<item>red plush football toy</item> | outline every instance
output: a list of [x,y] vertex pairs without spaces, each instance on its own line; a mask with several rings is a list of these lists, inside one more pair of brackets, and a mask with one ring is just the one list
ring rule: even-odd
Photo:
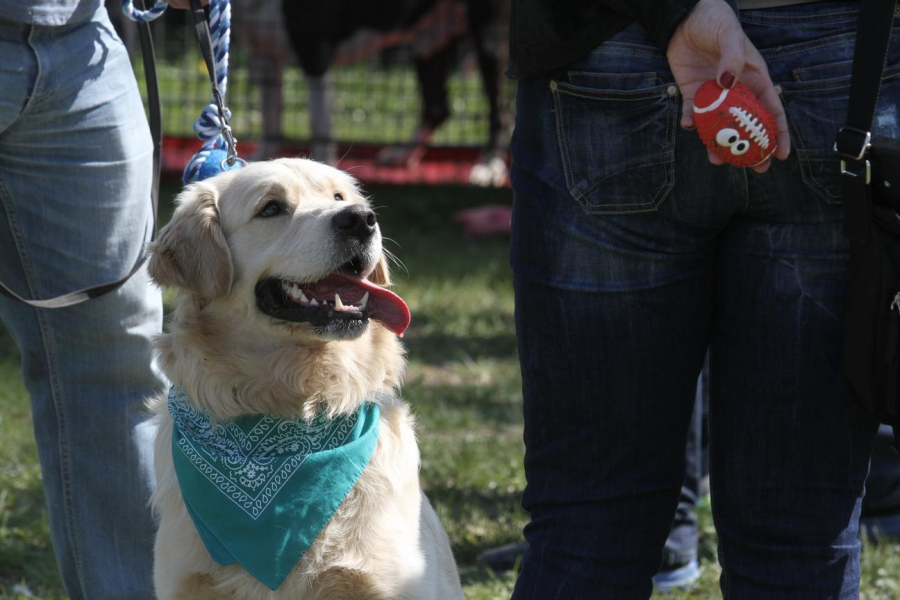
[[777,127],[774,119],[748,87],[738,82],[730,89],[722,89],[715,80],[709,80],[701,86],[694,99],[694,119],[697,131],[707,148],[727,163],[740,167],[751,167],[762,163],[773,154],[776,148]]

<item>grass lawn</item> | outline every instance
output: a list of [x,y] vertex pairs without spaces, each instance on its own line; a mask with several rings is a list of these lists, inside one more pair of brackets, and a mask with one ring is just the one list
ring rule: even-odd
[[[395,268],[396,291],[408,301],[414,317],[405,339],[410,354],[404,395],[418,414],[424,486],[452,540],[469,600],[509,599],[515,576],[494,574],[477,565],[476,556],[487,548],[519,540],[526,516],[517,505],[523,488],[521,392],[514,335],[512,286],[507,261],[507,241],[502,239],[474,241],[464,239],[452,218],[454,211],[483,203],[510,203],[509,190],[491,191],[463,188],[370,188],[385,235],[395,241],[387,246],[404,261],[406,270]],[[0,600],[26,598],[16,586],[27,586],[36,597],[50,600],[64,598],[53,560],[27,401],[19,372],[17,354],[8,335],[0,327]],[[863,560],[864,600],[900,599],[900,546],[866,547]],[[717,584],[719,571],[715,558],[715,536],[707,506],[701,510],[702,524],[701,548],[702,579],[694,591],[671,598],[720,599]],[[176,187],[164,187],[162,197],[170,197]]]

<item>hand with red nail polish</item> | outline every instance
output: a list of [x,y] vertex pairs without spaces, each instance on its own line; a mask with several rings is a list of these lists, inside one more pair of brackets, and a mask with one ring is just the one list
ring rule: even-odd
[[731,89],[735,83],[736,79],[735,75],[730,71],[725,71],[720,75],[718,82],[721,87],[727,89]]
[[[700,85],[713,78],[724,88],[730,88],[739,81],[749,87],[775,119],[778,131],[775,158],[783,160],[788,157],[790,150],[790,141],[784,108],[768,72],[764,59],[743,31],[735,13],[724,0],[699,0],[687,17],[681,23],[670,40],[667,49],[667,58],[683,99],[681,126],[687,129],[694,129],[693,100]],[[767,171],[770,162],[752,168],[759,172]]]

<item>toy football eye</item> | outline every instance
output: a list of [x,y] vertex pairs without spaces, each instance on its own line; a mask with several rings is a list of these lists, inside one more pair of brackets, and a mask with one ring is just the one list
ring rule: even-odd
[[720,146],[731,147],[740,141],[740,136],[737,130],[726,128],[719,131],[716,136],[716,141]]
[[746,140],[740,140],[731,147],[731,153],[734,155],[742,155],[748,151],[750,147],[750,143]]

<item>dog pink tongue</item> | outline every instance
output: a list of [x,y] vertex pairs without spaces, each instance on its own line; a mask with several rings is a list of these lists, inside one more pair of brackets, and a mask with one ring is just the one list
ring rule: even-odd
[[351,286],[359,289],[358,298],[368,292],[369,296],[365,309],[371,318],[377,320],[383,324],[390,330],[400,337],[407,328],[411,319],[410,311],[406,303],[396,294],[362,277],[339,272],[331,277],[339,277],[342,281],[342,287]]

